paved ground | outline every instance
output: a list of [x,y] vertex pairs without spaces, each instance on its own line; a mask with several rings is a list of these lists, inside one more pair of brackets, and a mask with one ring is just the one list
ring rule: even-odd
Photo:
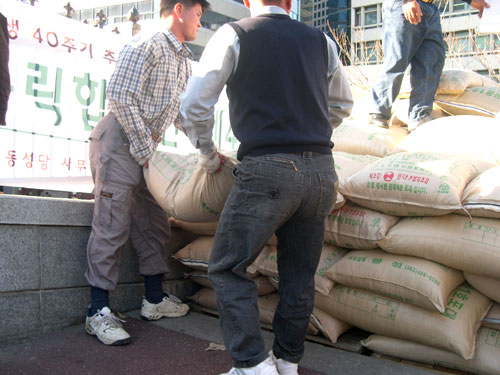
[[[139,317],[139,311],[130,312],[125,326],[132,337],[132,344],[120,347],[108,347],[100,344],[95,338],[85,334],[83,324],[50,333],[24,343],[0,349],[0,375],[92,375],[96,374],[117,375],[127,374],[170,375],[206,375],[219,374],[231,368],[230,360],[225,350],[208,350],[222,343],[217,318],[202,313],[190,312],[186,317],[174,319],[165,319],[152,323],[143,322]],[[337,349],[307,341],[306,346],[306,354],[300,365],[299,374],[304,375],[383,375],[415,375],[436,374],[436,372],[405,365],[400,363],[375,359],[367,356]],[[263,331],[266,343],[270,347],[272,340],[272,332]]]

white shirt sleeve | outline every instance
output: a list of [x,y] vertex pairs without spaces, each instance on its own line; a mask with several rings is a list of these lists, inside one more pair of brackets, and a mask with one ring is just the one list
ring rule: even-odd
[[353,105],[353,99],[345,69],[342,64],[338,56],[337,48],[334,42],[330,37],[326,36],[328,51],[329,62],[328,73],[328,100],[329,122],[334,129],[341,124],[344,118],[348,117],[351,113]]
[[214,107],[218,100],[219,96],[225,85],[235,72],[238,62],[240,44],[236,33],[232,27],[226,24],[218,29],[205,48],[200,60],[198,68],[193,73],[188,82],[186,90],[180,97],[180,110],[182,127],[192,144],[203,154],[210,154],[215,148],[212,138],[214,122]]

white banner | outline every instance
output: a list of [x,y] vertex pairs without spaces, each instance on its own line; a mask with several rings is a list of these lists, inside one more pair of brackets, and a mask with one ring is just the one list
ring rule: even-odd
[[[0,11],[7,18],[10,41],[10,56],[9,65],[12,89],[8,105],[7,126],[0,126],[0,185],[82,192],[90,192],[93,187],[88,156],[88,137],[92,129],[107,111],[106,86],[126,37],[93,27],[59,15],[44,12],[41,6],[31,6],[11,0],[1,0]],[[227,117],[227,99],[217,106],[214,137],[221,150],[233,150],[238,146],[232,134]],[[167,130],[159,149],[183,154],[196,152],[185,136],[172,126]]]

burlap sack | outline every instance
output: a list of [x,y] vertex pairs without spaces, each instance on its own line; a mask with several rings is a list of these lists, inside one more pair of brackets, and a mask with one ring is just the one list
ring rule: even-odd
[[333,154],[335,164],[335,168],[338,178],[336,187],[337,191],[336,201],[334,206],[334,210],[337,210],[343,207],[347,202],[346,198],[338,191],[339,187],[348,177],[362,169],[366,166],[379,158],[371,155],[363,155],[351,154],[344,152],[338,152],[334,151]]
[[450,115],[473,115],[491,117],[496,117],[500,110],[500,87],[472,87],[466,89],[464,92],[458,95],[436,95],[435,100],[436,105]]
[[[175,253],[172,257],[188,267],[193,269],[207,271],[213,245],[214,237],[212,236],[200,236],[180,250]],[[250,277],[254,277],[258,275],[258,273],[253,265],[251,265],[246,269]]]
[[346,199],[345,198],[338,190],[339,185],[339,181],[338,179],[335,183],[334,189],[333,206],[333,210],[340,208],[346,203]]
[[[406,126],[409,121],[409,98],[405,99],[398,98],[393,104],[392,109],[392,114],[389,123],[390,126]],[[433,106],[433,109],[430,115],[434,120],[441,117],[449,116],[437,106]]]
[[192,242],[187,245],[171,256],[180,262],[185,265],[193,269],[206,271],[208,268],[208,264],[213,244],[214,236],[200,236]]
[[[194,223],[187,222],[175,219],[176,218],[169,217],[169,220],[172,226],[175,226],[192,233],[201,235],[210,236],[214,236],[219,222]],[[277,245],[277,237],[273,234],[266,243],[273,245]]]
[[402,339],[432,346],[456,353],[466,359],[473,359],[475,339],[477,330],[491,305],[492,301],[465,283],[454,290],[448,302],[445,313],[433,312],[357,289],[350,288],[337,284],[332,289],[328,298],[317,294],[315,306],[324,311],[347,323],[373,333]]
[[[333,281],[325,276],[325,272],[346,254],[348,250],[339,248],[333,245],[325,244],[323,247],[319,262],[315,276],[315,290],[320,293],[327,295],[333,286]],[[259,273],[275,278],[279,278],[277,263],[277,248],[274,246],[266,246],[255,261],[256,268]]]
[[377,247],[378,241],[385,237],[386,232],[401,218],[394,216],[385,214],[359,206],[351,202],[347,202],[341,209],[335,211],[329,215],[325,224],[325,242],[341,247],[356,249],[372,249]]
[[333,343],[337,342],[339,336],[350,329],[351,327],[350,325],[330,315],[318,308],[314,308],[311,317],[311,322],[321,333]]
[[479,174],[493,165],[485,161],[469,160],[460,157],[438,153],[420,152],[391,154],[375,162],[349,178],[342,186],[340,190],[348,199],[360,205],[378,211],[397,216],[425,216],[444,215],[461,208],[461,199],[463,190],[468,183]]
[[269,276],[268,277],[268,278],[271,284],[278,290],[279,290],[279,277]]
[[455,354],[429,346],[389,337],[377,335],[373,335],[362,341],[362,345],[375,352],[385,355],[410,361],[423,363],[455,370],[462,371],[472,374],[487,375],[498,375],[500,370],[500,331],[484,328],[482,328],[478,331],[475,356],[472,360],[466,360]]
[[350,287],[364,290],[399,301],[432,311],[444,312],[450,295],[464,280],[462,272],[425,259],[408,256],[391,254],[381,250],[353,250],[347,254],[325,273],[327,277],[340,284]]
[[497,82],[476,72],[468,70],[449,69],[442,72],[436,94],[459,94],[463,92],[468,88],[473,87],[495,87],[499,86]]
[[[327,338],[332,342],[336,343],[339,336],[351,328],[350,325],[338,319],[315,307],[311,315],[311,323]],[[277,290],[279,287],[279,278],[275,277],[269,276],[269,281]]]
[[[409,123],[409,119],[410,101],[409,96],[405,98],[398,97],[392,106],[392,113],[391,118],[389,121],[389,126],[405,126]],[[437,106],[434,105],[431,113],[430,114],[433,119],[436,119],[442,117],[449,115],[446,113]]]
[[335,196],[335,201],[333,210],[335,210],[339,209],[343,207],[347,201],[343,195],[339,192],[337,190],[336,198]]
[[500,269],[497,274],[497,278],[493,278],[482,276],[467,272],[463,273],[466,280],[477,290],[482,293],[496,302],[500,303]]
[[363,155],[347,153],[347,152],[334,151],[333,154],[335,165],[335,170],[337,174],[340,185],[345,180],[354,174],[358,172],[370,164],[381,158],[371,155]]
[[399,98],[399,96],[393,104],[391,117],[390,122],[391,126],[397,125],[402,126],[408,124],[409,120],[409,98]]
[[496,164],[500,164],[500,124],[498,119],[493,119],[485,117],[468,115],[466,116],[450,116],[433,120],[420,126],[410,134],[394,149],[392,153],[407,152],[437,152],[456,155],[469,159],[485,160]]
[[[273,320],[274,314],[279,301],[279,296],[276,292],[268,295],[258,297],[257,301],[259,312],[259,318],[261,323],[271,325]],[[202,306],[215,311],[218,311],[216,296],[214,290],[210,288],[203,288],[194,295],[188,298]],[[319,329],[310,322],[307,333],[312,335],[316,335],[319,333]]]
[[232,171],[237,161],[224,155],[224,165],[221,172],[214,174],[209,174],[202,168],[198,166],[198,154],[180,155],[157,151],[153,155],[149,160],[149,167],[144,169],[144,175],[148,188],[155,199],[164,210],[171,216],[177,219],[189,222],[212,222],[217,221],[226,200],[232,187],[234,179],[232,175]]
[[[276,291],[276,289],[271,283],[268,277],[263,275],[258,275],[253,279],[256,284],[258,295],[264,295],[272,293]],[[193,271],[186,275],[189,279],[204,287],[213,288],[212,284],[208,276],[207,272],[203,271]]]
[[482,326],[485,327],[497,330],[500,330],[500,304],[498,303],[494,303],[487,315],[483,320],[482,322]]
[[428,217],[404,218],[389,230],[385,238],[379,242],[379,246],[390,253],[409,255],[427,259],[461,270],[475,274],[495,278],[499,278],[500,262],[500,220],[485,218],[470,218],[459,215],[452,214],[441,217]]
[[218,222],[195,223],[187,222],[170,217],[169,220],[172,226],[176,226],[185,230],[192,233],[201,235],[214,236],[217,228]]
[[[496,218],[500,218],[500,165],[489,169],[483,172],[469,183],[464,190],[462,196],[462,203],[463,207],[470,215],[474,216]],[[459,213],[463,214],[464,210],[460,210]]]
[[[450,69],[448,70],[444,70],[441,75],[436,95],[445,94],[457,95],[463,93],[467,88],[484,86],[485,87],[495,87],[499,84],[491,79],[473,71],[467,70]],[[398,98],[409,98],[411,90],[409,75],[405,75]]]
[[408,132],[406,129],[398,128],[384,129],[374,126],[368,125],[366,119],[359,122],[345,121],[333,131],[332,140],[335,143],[334,150],[354,154],[367,155],[371,155],[379,157],[383,157],[391,151],[407,136]]

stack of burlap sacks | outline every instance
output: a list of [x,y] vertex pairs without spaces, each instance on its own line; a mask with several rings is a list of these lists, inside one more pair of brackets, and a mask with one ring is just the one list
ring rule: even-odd
[[[353,325],[374,334],[362,342],[367,348],[385,355],[480,374],[499,374],[500,366],[500,122],[494,111],[483,111],[472,114],[453,113],[449,108],[439,118],[423,125],[409,135],[405,128],[394,126],[387,130],[367,126],[365,118],[350,118],[333,132],[334,156],[340,184],[334,211],[327,219],[323,252],[316,276],[316,298],[309,334],[322,334],[333,342]],[[225,168],[220,175],[207,176],[196,167],[196,154],[186,157],[157,153],[145,174],[150,188],[177,225],[202,236],[175,254],[175,258],[195,270],[188,276],[205,287],[191,298],[201,305],[216,310],[215,297],[206,274],[217,219],[232,184],[231,170],[236,161],[228,155]],[[248,271],[258,285],[261,320],[270,324],[279,299],[275,290],[279,287],[276,259],[276,240],[272,238]],[[467,87],[457,71],[444,74],[436,100],[446,95],[447,103],[477,92],[500,91],[494,82],[471,80],[476,86],[464,88],[462,93],[444,89],[456,81]],[[459,104],[469,108],[476,104]],[[484,83],[491,86],[478,89]]]

